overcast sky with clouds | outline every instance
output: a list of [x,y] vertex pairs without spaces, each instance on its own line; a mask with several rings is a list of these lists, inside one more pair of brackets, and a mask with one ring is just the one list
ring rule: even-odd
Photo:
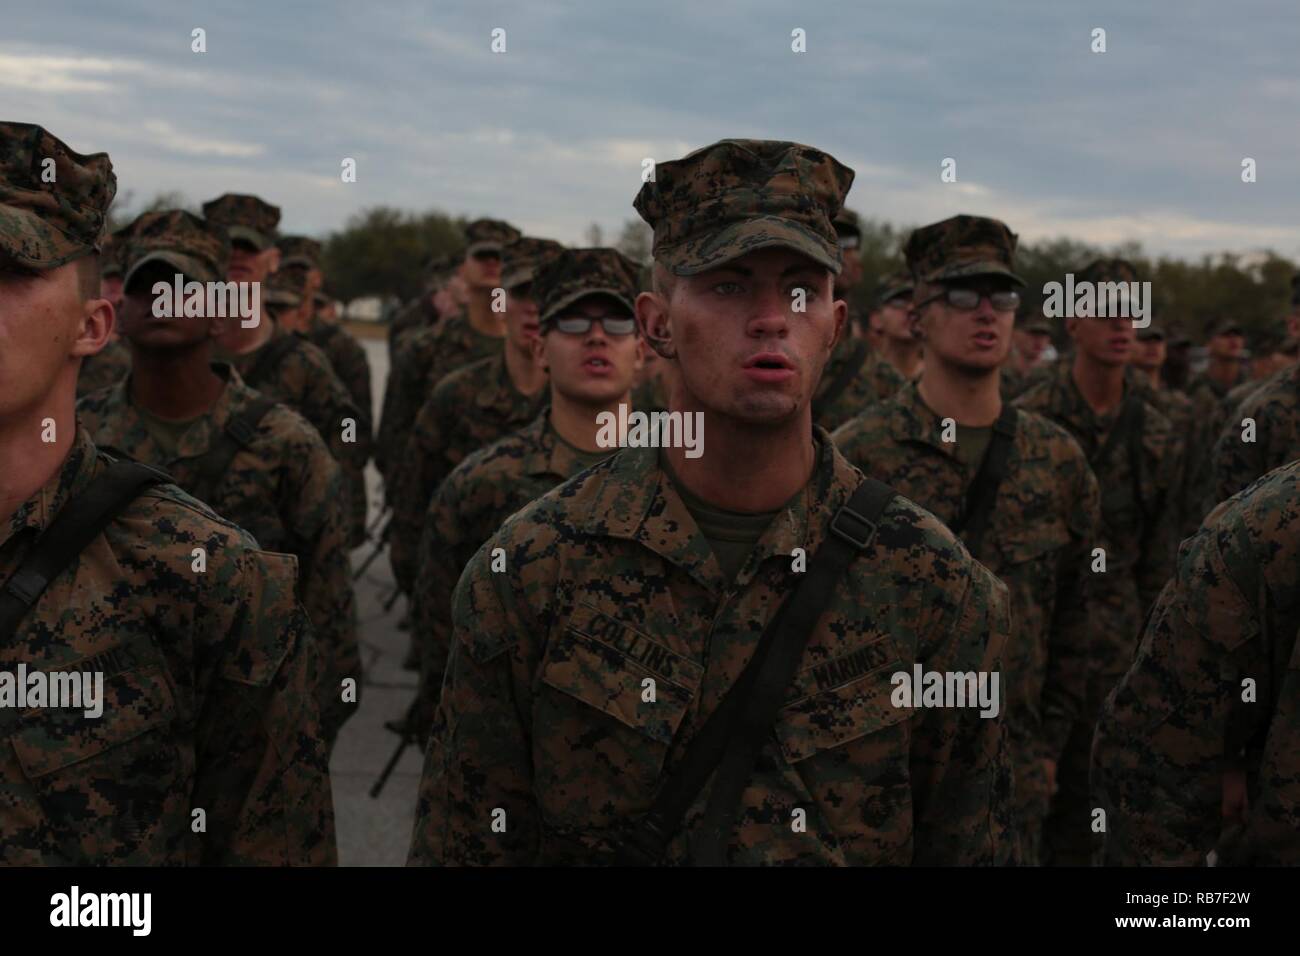
[[[7,8],[0,40],[0,117],[42,123],[78,151],[109,151],[123,191],[140,203],[159,192],[176,190],[195,203],[227,191],[255,192],[283,207],[282,230],[323,235],[359,209],[378,204],[507,218],[528,232],[577,244],[593,220],[613,239],[640,184],[641,157],[667,159],[730,136],[793,139],[827,150],[858,172],[847,204],[861,213],[915,225],[963,212],[998,216],[1028,240],[1064,235],[1103,244],[1139,239],[1149,251],[1182,256],[1266,248],[1300,259],[1300,7],[1295,0],[1159,0],[1153,3],[926,0],[603,2],[419,2],[111,0],[96,4],[50,1]],[[340,182],[342,158],[357,159],[357,183]],[[957,183],[939,181],[944,157],[957,160]],[[206,29],[207,53],[191,53],[191,30]],[[1257,160],[1258,182],[1242,183],[1242,158]],[[505,28],[507,53],[491,53],[491,30]],[[1105,54],[1090,51],[1095,26],[1107,30]],[[790,52],[794,28],[806,30],[807,53]]]

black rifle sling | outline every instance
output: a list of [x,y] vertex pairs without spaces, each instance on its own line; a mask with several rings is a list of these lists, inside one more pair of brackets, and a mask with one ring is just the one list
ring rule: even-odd
[[859,341],[855,345],[852,353],[822,396],[816,399],[813,414],[815,419],[835,402],[843,393],[864,364],[870,344],[865,341]]
[[214,498],[221,481],[239,450],[250,446],[256,435],[257,428],[266,415],[276,403],[263,395],[255,399],[240,413],[232,414],[224,427],[217,435],[210,449],[197,460],[195,481],[186,490],[195,497],[215,506]]
[[1130,392],[1123,401],[1115,422],[1107,436],[1106,441],[1090,459],[1094,471],[1099,470],[1107,461],[1117,446],[1124,442],[1129,464],[1135,504],[1144,519],[1144,532],[1150,528],[1151,517],[1141,492],[1142,439],[1145,423],[1145,401],[1135,392]]
[[1096,469],[1106,462],[1115,448],[1134,430],[1133,426],[1142,418],[1142,399],[1131,391],[1123,401],[1115,422],[1107,436],[1105,441],[1090,459],[1090,464]]
[[700,837],[698,864],[723,863],[744,787],[751,780],[760,746],[770,733],[817,620],[823,615],[835,586],[857,554],[870,546],[884,509],[896,494],[889,486],[867,477],[831,520],[828,534],[798,585],[769,622],[748,665],[687,748],[675,771],[663,784],[649,810],[638,821],[618,858],[624,865],[653,865],[661,861],[685,814],[716,767],[717,771]]
[[284,357],[292,350],[298,346],[299,340],[295,334],[288,333],[271,340],[262,348],[256,359],[244,377],[245,382],[252,388],[256,389],[262,383],[269,379]]
[[961,538],[971,555],[977,555],[992,516],[999,488],[1006,475],[1016,431],[1017,410],[1012,406],[1004,403],[1001,413],[993,425],[991,438],[978,470],[967,493],[965,507],[950,529]]
[[66,503],[54,520],[40,535],[15,572],[9,577],[0,593],[0,644],[11,640],[20,622],[34,605],[51,581],[58,576],[111,521],[149,486],[172,481],[165,473],[134,461],[118,461],[112,463],[79,495]]

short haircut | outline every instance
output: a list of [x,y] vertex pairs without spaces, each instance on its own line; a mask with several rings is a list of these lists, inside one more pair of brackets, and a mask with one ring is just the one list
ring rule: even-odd
[[93,253],[75,260],[81,297],[83,301],[100,298],[101,282],[101,268],[100,257],[98,253]]
[[676,277],[668,269],[658,262],[655,262],[652,272],[652,286],[655,293],[667,299],[671,299],[676,283]]

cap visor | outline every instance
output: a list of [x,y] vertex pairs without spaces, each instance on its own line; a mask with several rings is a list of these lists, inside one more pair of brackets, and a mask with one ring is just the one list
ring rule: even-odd
[[605,295],[613,297],[628,309],[629,313],[635,316],[635,307],[622,290],[604,287],[597,288],[584,288],[569,294],[549,305],[545,312],[539,318],[539,322],[546,322],[553,318],[560,312],[571,305],[590,296]]
[[927,276],[925,280],[931,283],[945,281],[953,279],[992,275],[1004,276],[1009,278],[1015,283],[1023,287],[1027,285],[1025,281],[1009,269],[1005,264],[994,261],[979,261],[970,263],[958,264],[941,269]]
[[[41,270],[53,269],[94,252],[93,247],[74,242],[35,213],[21,208],[0,204],[0,247],[8,258],[25,267]],[[14,237],[20,237],[24,241],[16,242]],[[38,255],[31,255],[34,249]]]
[[231,241],[245,241],[251,243],[259,252],[263,251],[271,245],[270,239],[259,232],[250,227],[238,225],[227,226],[227,232]]
[[528,266],[514,269],[504,272],[501,279],[501,287],[508,290],[532,281],[536,274],[536,267]]
[[481,252],[494,252],[499,255],[502,251],[503,247],[502,243],[495,241],[480,241],[470,245],[466,251],[466,255],[471,256]]
[[124,288],[130,285],[133,279],[144,266],[160,262],[171,266],[188,281],[197,281],[201,282],[216,281],[221,277],[215,275],[196,258],[171,251],[156,251],[147,254],[132,264],[124,276]]
[[781,217],[765,216],[731,224],[706,237],[689,240],[656,252],[656,259],[666,265],[673,274],[684,276],[696,275],[721,266],[760,249],[785,248],[804,255],[838,275],[841,269],[838,247],[804,227]]

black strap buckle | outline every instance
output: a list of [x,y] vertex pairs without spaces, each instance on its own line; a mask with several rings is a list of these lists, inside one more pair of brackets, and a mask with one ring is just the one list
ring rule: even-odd
[[864,550],[869,546],[877,531],[877,525],[846,504],[838,509],[830,524],[830,530],[832,534],[859,550]]
[[24,570],[20,569],[5,585],[5,590],[29,607],[33,605],[48,584],[47,579],[39,573],[31,569]]
[[661,862],[668,841],[658,821],[653,815],[647,814],[632,827],[619,850],[617,855],[619,864],[630,866],[655,866]]

